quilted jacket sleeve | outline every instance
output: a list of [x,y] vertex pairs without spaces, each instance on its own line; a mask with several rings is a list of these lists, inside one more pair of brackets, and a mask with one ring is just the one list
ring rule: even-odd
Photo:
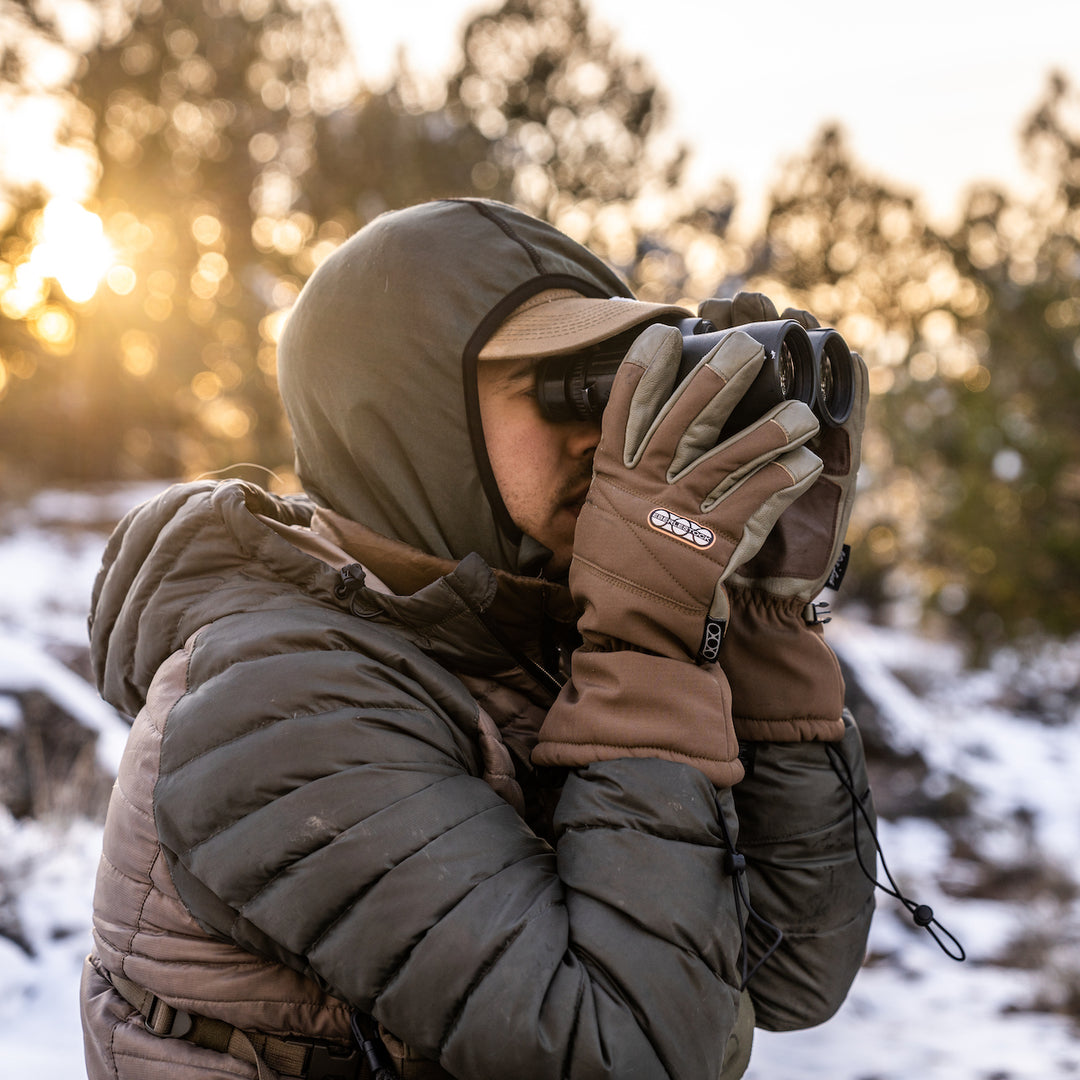
[[686,765],[652,759],[608,761],[569,775],[557,809],[557,849],[542,841],[479,777],[474,747],[475,709],[458,681],[393,635],[361,620],[300,609],[225,617],[200,632],[191,651],[187,692],[172,710],[165,733],[156,799],[159,834],[179,893],[202,925],[242,946],[308,973],[335,994],[373,1014],[397,1035],[459,1077],[610,1077],[715,1080],[736,1014],[740,934],[720,817],[735,831],[729,792],[720,798],[702,773]]
[[[776,941],[774,927],[784,931],[779,947],[763,962],[748,984],[759,1026],[773,1031],[812,1027],[830,1018],[842,1004],[863,961],[874,907],[875,818],[861,739],[852,716],[844,712],[844,740],[835,744],[811,741],[792,743],[763,742],[754,744],[746,777],[733,791],[740,822],[739,847],[747,861],[747,877],[755,912],[770,925],[751,920],[747,928],[750,963],[755,964]],[[856,796],[862,804],[861,812],[852,803]]]

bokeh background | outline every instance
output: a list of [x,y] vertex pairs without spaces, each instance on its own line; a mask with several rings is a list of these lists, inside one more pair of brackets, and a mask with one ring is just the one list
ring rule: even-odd
[[847,590],[874,618],[962,636],[977,657],[1005,642],[1074,632],[1080,625],[1080,218],[1080,9],[1065,1],[974,14],[968,4],[926,3],[876,16],[853,3],[746,5],[558,0],[380,5],[319,0],[3,0],[0,24],[0,484],[10,496],[47,484],[202,475],[247,461],[272,470],[275,488],[293,487],[289,438],[275,392],[275,344],[299,287],[331,249],[378,212],[440,195],[475,194],[516,202],[599,250],[645,299],[690,301],[749,288],[811,310],[840,329],[870,362],[874,402],[853,539],[858,553]]
[[286,492],[297,486],[275,379],[275,345],[303,281],[353,231],[386,209],[445,194],[507,199],[554,222],[613,262],[643,298],[687,303],[748,288],[814,311],[867,356],[873,393],[852,541],[855,554],[829,630],[866,743],[884,851],[897,881],[961,938],[969,959],[954,965],[883,892],[864,968],[838,1017],[806,1033],[758,1036],[748,1080],[1033,1080],[1080,1076],[1080,385],[1080,3],[1056,0],[976,7],[964,0],[911,0],[901,8],[844,0],[735,5],[724,0],[383,0],[0,0],[0,1057],[11,1074],[66,1078],[82,1073],[77,999],[105,804],[128,728],[92,689],[84,627],[91,587],[109,530],[130,507],[178,478],[237,474]]

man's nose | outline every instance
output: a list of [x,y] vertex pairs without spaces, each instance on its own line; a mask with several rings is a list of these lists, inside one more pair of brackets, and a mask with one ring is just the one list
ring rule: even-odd
[[571,421],[566,424],[567,432],[566,436],[568,449],[573,456],[581,456],[592,453],[600,441],[601,431],[601,425],[599,421],[588,420],[586,421]]

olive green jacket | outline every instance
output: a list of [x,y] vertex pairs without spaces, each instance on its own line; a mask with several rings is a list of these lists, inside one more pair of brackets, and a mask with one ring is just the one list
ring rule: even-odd
[[[101,973],[121,974],[182,1009],[256,1031],[345,1039],[350,1008],[367,1011],[414,1050],[458,1077],[717,1077],[738,1011],[740,920],[724,856],[737,828],[731,802],[692,767],[656,760],[618,760],[563,777],[538,777],[527,763],[528,747],[552,693],[526,678],[506,648],[535,651],[522,629],[571,618],[562,587],[495,574],[476,556],[408,596],[396,596],[360,584],[358,566],[338,570],[282,534],[309,521],[313,508],[305,500],[279,500],[240,482],[175,487],[125,520],[110,544],[94,596],[91,656],[106,698],[137,718],[110,812],[95,908],[95,949],[84,983],[89,1075],[131,1077],[156,1060],[173,1079],[185,1068],[212,1069],[209,1050],[151,1036]],[[505,608],[496,637],[487,624]],[[486,721],[495,715],[505,738]]]

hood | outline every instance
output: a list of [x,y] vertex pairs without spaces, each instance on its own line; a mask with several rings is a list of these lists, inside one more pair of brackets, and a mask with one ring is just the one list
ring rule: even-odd
[[291,312],[278,350],[280,388],[293,433],[298,474],[306,491],[319,504],[432,556],[457,560],[475,551],[493,568],[530,574],[541,567],[547,553],[514,526],[499,497],[483,443],[474,375],[480,350],[503,320],[524,301],[547,289],[570,289],[589,297],[631,297],[628,287],[605,263],[551,226],[507,205],[485,200],[441,200],[384,214],[356,233],[316,270]]
[[133,509],[115,529],[106,548],[92,593],[89,622],[90,660],[101,697],[130,717],[143,706],[150,682],[165,658],[183,647],[189,636],[204,625],[234,611],[290,604],[293,596],[279,587],[280,579],[300,580],[308,593],[333,604],[338,577],[334,569],[303,553],[257,519],[256,514],[265,514],[286,525],[306,525],[315,509],[310,500],[298,497],[282,499],[241,481],[203,481],[170,487],[157,497]]

